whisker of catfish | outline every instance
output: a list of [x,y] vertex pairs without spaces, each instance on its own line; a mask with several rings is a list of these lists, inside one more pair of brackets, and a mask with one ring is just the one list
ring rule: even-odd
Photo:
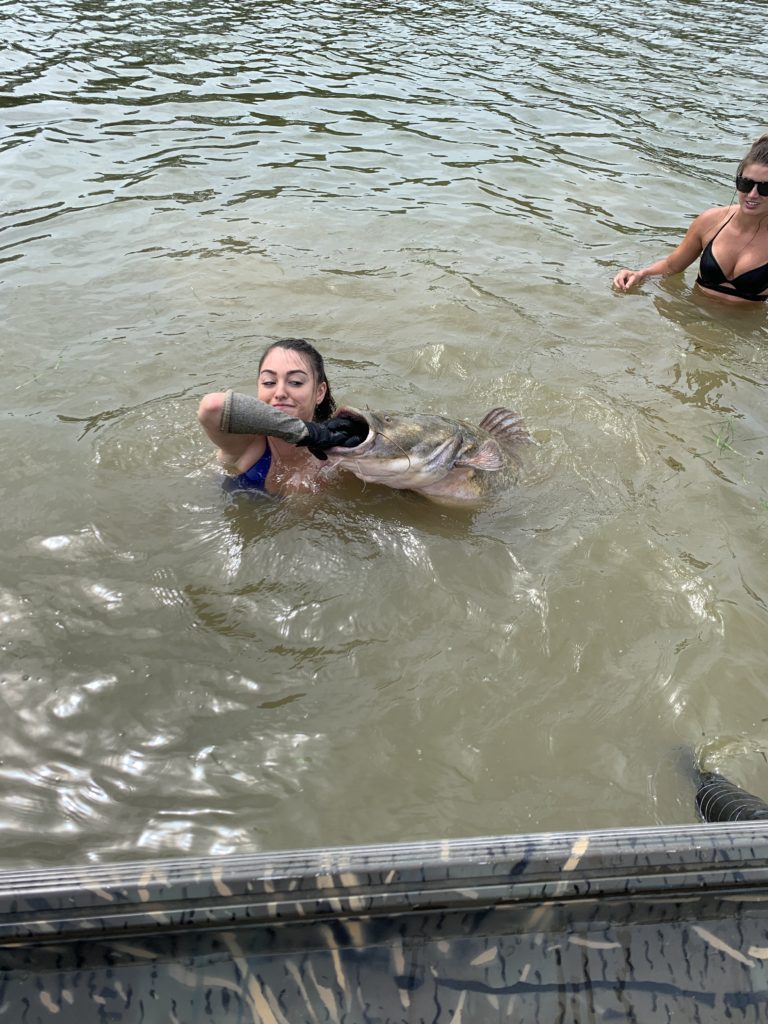
[[411,463],[410,454],[397,442],[391,438],[382,431],[380,431],[382,437],[389,441],[393,446],[399,449],[408,461],[409,467]]

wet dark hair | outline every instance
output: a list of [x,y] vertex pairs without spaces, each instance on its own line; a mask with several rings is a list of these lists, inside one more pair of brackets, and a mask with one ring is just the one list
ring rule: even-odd
[[740,163],[737,172],[738,176],[742,175],[746,166],[753,163],[759,164],[768,167],[768,133],[761,136],[752,143],[751,147],[746,155]]
[[326,373],[323,358],[314,346],[303,338],[285,338],[270,344],[264,351],[259,361],[258,368],[260,372],[268,354],[276,348],[280,348],[295,352],[301,355],[311,367],[316,384],[325,383],[326,391],[324,399],[316,406],[314,420],[325,421],[333,415],[336,405]]

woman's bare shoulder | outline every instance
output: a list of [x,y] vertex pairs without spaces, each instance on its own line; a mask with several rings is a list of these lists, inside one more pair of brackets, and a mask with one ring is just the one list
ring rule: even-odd
[[695,241],[702,248],[718,229],[723,226],[738,206],[725,206],[723,207],[712,207],[702,212],[691,222],[686,235],[686,240]]
[[733,205],[714,207],[708,209],[699,214],[694,223],[698,223],[703,227],[707,228],[724,221],[730,215],[738,210],[738,203]]

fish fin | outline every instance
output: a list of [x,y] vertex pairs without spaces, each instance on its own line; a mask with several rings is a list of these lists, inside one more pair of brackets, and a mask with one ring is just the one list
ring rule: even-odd
[[496,440],[489,439],[471,454],[458,458],[455,463],[455,467],[467,467],[489,471],[498,471],[505,467],[502,452]]
[[534,442],[526,427],[521,415],[507,408],[497,407],[488,412],[479,424],[480,428],[485,430],[490,434],[500,443],[510,447]]

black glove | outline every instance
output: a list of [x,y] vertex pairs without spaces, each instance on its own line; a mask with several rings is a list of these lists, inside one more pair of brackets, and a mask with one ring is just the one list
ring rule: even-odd
[[368,423],[364,419],[347,416],[331,418],[325,422],[325,426],[344,435],[346,439],[338,441],[337,445],[347,448],[354,448],[367,438],[369,431]]
[[305,446],[317,458],[324,461],[328,459],[324,449],[340,446],[340,447],[351,448],[360,444],[368,434],[368,425],[363,421],[340,416],[323,422],[309,421],[303,421],[307,431],[307,435],[297,442],[296,446]]

